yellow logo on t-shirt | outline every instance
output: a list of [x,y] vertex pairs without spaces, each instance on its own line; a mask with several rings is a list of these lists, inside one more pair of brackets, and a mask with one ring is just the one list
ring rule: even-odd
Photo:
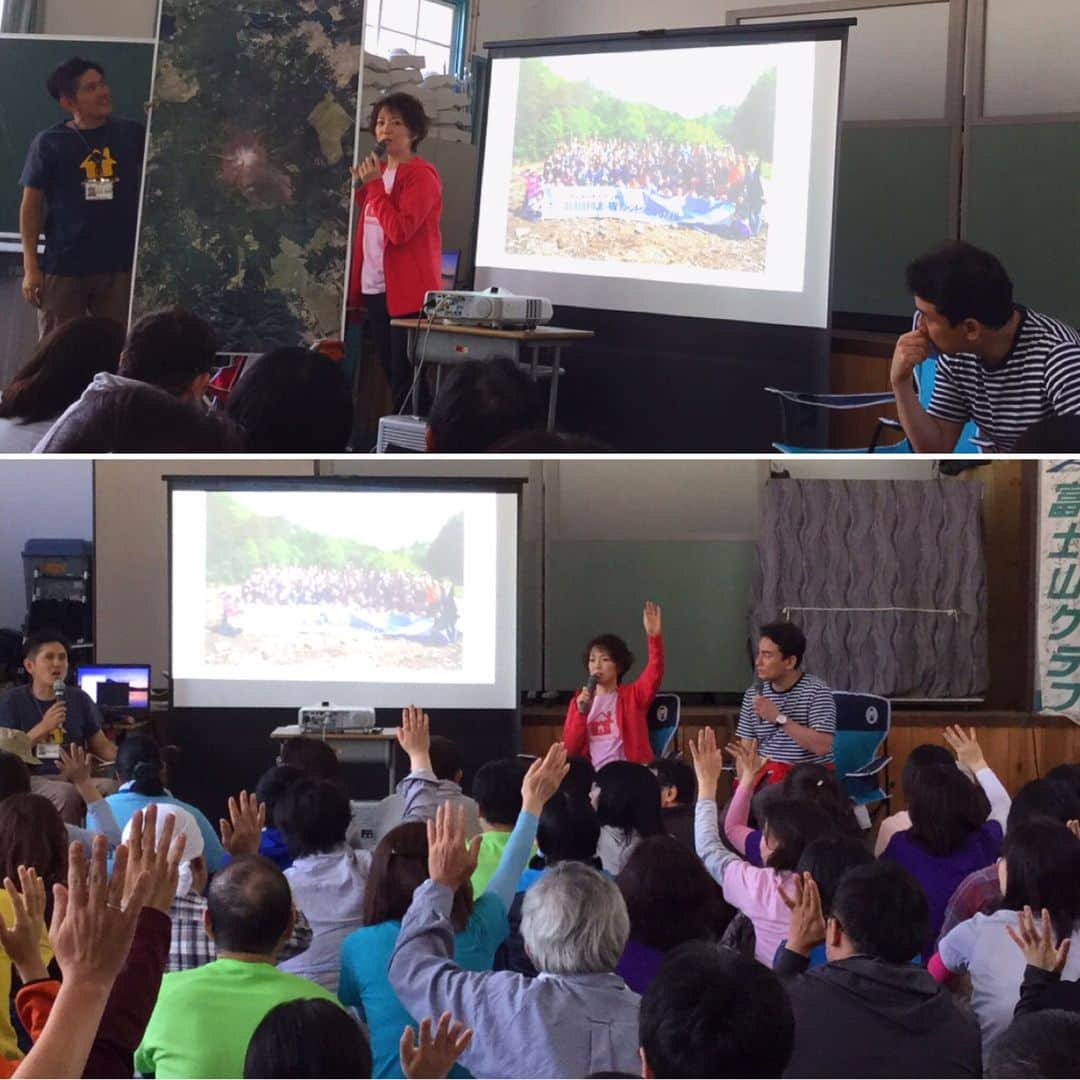
[[99,150],[92,150],[81,163],[80,167],[84,172],[87,180],[113,179],[115,175],[115,167],[118,163],[112,156],[109,146]]

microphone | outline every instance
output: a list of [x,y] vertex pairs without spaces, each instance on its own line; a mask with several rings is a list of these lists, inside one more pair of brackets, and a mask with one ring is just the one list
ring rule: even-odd
[[[591,698],[598,684],[598,678],[594,675],[590,675],[587,681],[586,688]],[[578,700],[578,711],[584,715],[588,713],[591,702],[583,706],[580,700]]]
[[375,149],[376,156],[380,159],[385,159],[388,153],[387,148],[386,141],[382,140],[377,143]]
[[66,687],[63,680],[58,679],[53,682],[52,687],[56,703],[64,704],[66,697]]

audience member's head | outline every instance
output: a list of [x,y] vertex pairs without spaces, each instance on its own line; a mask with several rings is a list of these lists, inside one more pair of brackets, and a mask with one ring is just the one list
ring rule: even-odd
[[1002,909],[1021,910],[1028,904],[1036,913],[1045,908],[1049,911],[1056,935],[1059,939],[1071,936],[1080,917],[1080,841],[1064,824],[1045,818],[1037,818],[1016,826],[1006,834],[1003,847],[1004,862],[999,864],[999,878],[1004,895]]
[[13,795],[29,793],[31,789],[31,775],[28,766],[19,756],[4,749],[0,753],[0,801]]
[[992,1044],[986,1065],[986,1075],[994,1080],[1055,1080],[1076,1077],[1080,1060],[1080,1014],[1062,1009],[1048,1009],[1016,1017],[1005,1031]]
[[560,790],[568,791],[576,797],[580,797],[588,800],[595,780],[595,769],[588,757],[577,755],[567,755],[568,771],[560,786]]
[[[156,838],[160,840],[169,818],[173,819],[173,837],[184,835],[185,844],[180,863],[176,895],[183,897],[192,893],[201,894],[208,883],[208,870],[204,856],[205,840],[194,815],[184,807],[169,803],[158,803],[156,815]],[[127,822],[122,832],[122,842],[128,844],[132,829],[132,819]]]
[[627,839],[633,836],[641,837],[665,834],[660,804],[660,786],[656,777],[646,766],[626,761],[610,762],[597,771],[595,781],[598,792],[596,810],[600,825],[622,830]]
[[340,364],[321,353],[297,347],[283,347],[264,354],[244,373],[230,393],[226,403],[226,414],[243,433],[246,450],[257,453],[339,453],[346,448],[351,434],[353,414],[351,391]]
[[952,328],[968,319],[991,329],[1001,328],[1013,314],[1013,285],[1001,262],[992,254],[963,241],[950,241],[916,259],[907,267],[906,276],[908,291],[918,299],[930,303]]
[[1018,454],[1035,453],[1074,453],[1080,449],[1080,416],[1072,415],[1053,415],[1046,417],[1027,428],[1013,446],[1013,452]]
[[657,778],[660,787],[662,807],[683,806],[692,806],[696,800],[697,790],[696,776],[692,767],[678,757],[655,758],[648,767]]
[[813,804],[824,811],[839,830],[857,834],[859,829],[851,801],[836,778],[835,771],[823,765],[814,763],[805,763],[794,766],[785,776],[781,784],[781,793],[784,798],[794,799]]
[[669,952],[643,996],[640,1009],[639,1036],[644,1077],[671,1078],[762,1078],[783,1076],[794,1047],[794,1017],[788,997],[777,976],[767,968],[724,947],[693,942]]
[[831,910],[836,889],[843,876],[854,867],[868,865],[874,862],[874,857],[860,838],[848,833],[831,832],[821,836],[806,845],[796,867],[798,873],[809,872],[818,888],[823,912],[828,914]]
[[951,854],[961,847],[971,834],[983,825],[989,814],[989,801],[981,787],[970,781],[955,765],[928,766],[916,773],[907,796],[911,824],[910,838],[931,855],[943,856]]
[[548,431],[544,429],[535,429],[514,434],[493,444],[488,450],[493,453],[563,454],[573,453],[592,454],[610,454],[616,449],[611,445],[585,435],[579,435]]
[[508,357],[487,361],[470,360],[454,368],[444,380],[430,412],[427,434],[427,450],[438,453],[482,452],[511,434],[541,426],[544,421],[538,387]]
[[919,744],[911,750],[904,764],[901,774],[901,787],[905,800],[909,802],[911,789],[917,775],[924,769],[935,766],[955,767],[955,761],[951,753],[943,746],[932,744]]
[[124,783],[131,782],[134,793],[146,796],[159,796],[165,794],[164,781],[165,769],[157,742],[149,736],[137,734],[130,734],[120,742],[117,750],[116,765],[117,776]]
[[1006,823],[1006,834],[1025,822],[1035,818],[1044,817],[1062,823],[1080,819],[1080,795],[1066,782],[1049,774],[1044,778],[1033,780],[1023,785],[1012,800]]
[[147,313],[130,328],[120,364],[120,375],[154,385],[174,396],[197,402],[206,389],[211,373],[216,365],[217,344],[212,327],[197,315],[178,307]]
[[339,785],[333,781],[303,778],[290,785],[276,806],[274,823],[284,838],[291,858],[295,860],[307,856],[328,853],[344,845],[351,818],[351,809],[348,797]]
[[615,881],[626,903],[630,921],[630,938],[637,942],[663,952],[690,940],[711,940],[718,938],[729,921],[731,913],[719,886],[705,869],[699,857],[672,836],[652,836],[644,839],[634,847]]
[[861,953],[894,964],[908,964],[921,950],[929,928],[929,910],[925,894],[914,876],[898,864],[888,860],[880,860],[850,870],[843,875],[835,890],[827,923],[826,938],[826,954],[830,961]]
[[52,885],[67,882],[68,834],[60,814],[51,802],[44,796],[32,793],[12,794],[0,802],[0,882],[7,876],[14,882],[19,882],[18,867],[22,865],[34,868],[45,883],[47,905],[51,913]]
[[521,810],[522,804],[521,786],[527,767],[519,758],[507,758],[484,763],[477,771],[472,784],[472,796],[477,804],[482,825],[505,829],[513,827]]
[[284,741],[278,759],[278,764],[292,766],[299,769],[307,778],[329,780],[347,790],[340,761],[336,752],[325,740],[303,736]]
[[364,1078],[372,1075],[372,1055],[368,1036],[344,1009],[329,1001],[317,999],[298,999],[277,1005],[268,1012],[252,1034],[244,1062],[244,1078]]
[[1050,770],[1046,775],[1046,780],[1065,783],[1076,793],[1077,798],[1080,799],[1080,763],[1063,763]]
[[796,868],[806,846],[818,838],[835,830],[835,824],[830,816],[816,804],[780,797],[767,804],[760,845],[760,853],[764,865],[778,871],[791,871]]
[[256,786],[255,795],[257,802],[265,807],[265,819],[267,826],[274,827],[276,808],[287,790],[304,776],[303,772],[294,765],[275,765],[262,774]]
[[629,938],[629,918],[624,900],[614,881],[598,871],[575,861],[564,861],[545,873],[525,892],[522,908],[521,932],[528,955],[539,972],[557,975],[591,974],[613,972]]
[[[428,878],[428,853],[427,828],[425,822],[406,822],[392,829],[380,840],[373,853],[364,893],[363,921],[366,926],[402,920],[412,901],[413,891]],[[455,930],[460,931],[465,928],[473,906],[471,883],[467,882],[455,894],[450,917]]]
[[464,761],[460,748],[455,741],[445,736],[433,735],[430,738],[429,754],[432,770],[437,779],[450,781],[460,784],[463,776]]
[[595,811],[587,799],[571,791],[560,789],[545,804],[539,818],[537,829],[537,844],[548,868],[568,859],[589,863],[596,857],[596,849],[600,834],[600,825]]
[[48,444],[48,453],[233,453],[241,448],[236,435],[227,422],[215,415],[206,413],[194,402],[171,395],[151,386],[124,385],[88,397],[75,413],[63,420]]
[[634,662],[634,656],[624,640],[616,634],[604,633],[593,638],[586,646],[582,655],[582,662],[586,672],[590,672],[590,664],[594,657],[594,653],[599,655],[601,659],[606,658],[614,663],[616,671],[616,682],[620,682]]
[[85,316],[64,323],[42,338],[30,359],[14,376],[0,398],[0,416],[29,423],[55,418],[78,398],[97,372],[116,373],[124,341],[124,328],[112,318]]
[[226,867],[215,875],[208,890],[205,924],[215,943],[218,954],[237,953],[271,958],[293,928],[293,903],[289,884],[283,872],[270,860],[258,855],[244,855],[233,859]]

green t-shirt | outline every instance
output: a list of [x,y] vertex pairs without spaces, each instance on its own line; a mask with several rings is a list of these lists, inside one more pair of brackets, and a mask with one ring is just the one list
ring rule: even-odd
[[200,967],[164,975],[153,1013],[135,1056],[135,1070],[161,1078],[180,1077],[241,1078],[250,1037],[267,1012],[278,1004],[297,999],[318,998],[339,1004],[338,999],[319,985],[265,963],[220,959]]
[[490,831],[482,833],[482,840],[476,869],[471,878],[473,893],[474,897],[481,895],[498,867],[501,858],[511,834],[509,830],[504,832],[500,831]]

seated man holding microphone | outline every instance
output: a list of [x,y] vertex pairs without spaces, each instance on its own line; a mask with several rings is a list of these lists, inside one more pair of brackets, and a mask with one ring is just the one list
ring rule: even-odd
[[56,630],[46,629],[32,634],[25,643],[23,666],[32,681],[27,685],[13,688],[0,698],[0,727],[15,729],[27,735],[39,762],[31,778],[32,791],[47,797],[58,809],[65,823],[80,824],[83,814],[83,802],[73,785],[60,778],[58,766],[60,747],[75,743],[103,761],[114,761],[118,749],[103,732],[101,714],[93,700],[79,688],[65,685],[68,669],[68,645]]

